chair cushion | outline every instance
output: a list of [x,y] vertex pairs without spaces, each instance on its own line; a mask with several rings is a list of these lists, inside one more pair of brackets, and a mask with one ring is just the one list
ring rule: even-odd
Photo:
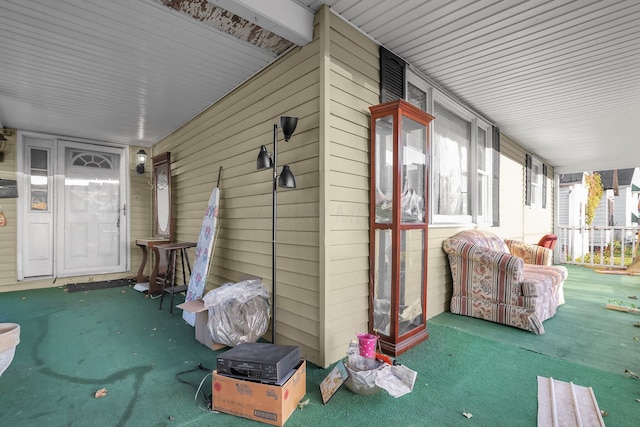
[[469,243],[478,245],[492,250],[509,254],[511,253],[504,240],[495,234],[487,231],[479,230],[466,230],[459,233],[454,237],[467,241]]
[[566,268],[562,266],[556,266],[534,265],[524,264],[524,270],[525,280],[522,284],[522,292],[524,296],[546,296],[547,293],[555,294],[564,281],[568,277],[568,272]]
[[540,246],[553,250],[557,241],[558,237],[557,235],[553,234],[547,234],[542,237],[538,243],[538,246]]

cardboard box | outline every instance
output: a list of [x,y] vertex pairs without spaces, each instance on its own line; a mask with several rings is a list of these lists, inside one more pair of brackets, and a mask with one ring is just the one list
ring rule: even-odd
[[197,299],[191,301],[185,302],[176,306],[176,307],[192,313],[196,313],[195,330],[195,339],[212,350],[219,350],[227,346],[213,341],[208,326],[208,310],[204,305],[203,299]]
[[300,401],[306,395],[306,363],[304,359],[292,376],[281,386],[241,380],[213,373],[212,396],[214,410],[246,418],[277,426],[283,426],[294,411]]

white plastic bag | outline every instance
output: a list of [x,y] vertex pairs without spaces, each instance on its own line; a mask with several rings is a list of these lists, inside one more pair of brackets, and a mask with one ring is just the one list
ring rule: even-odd
[[256,342],[267,331],[270,317],[270,308],[269,295],[258,278],[235,283],[225,283],[220,287],[209,292],[203,297],[203,301],[209,312],[208,327],[214,342],[233,347],[245,342]]

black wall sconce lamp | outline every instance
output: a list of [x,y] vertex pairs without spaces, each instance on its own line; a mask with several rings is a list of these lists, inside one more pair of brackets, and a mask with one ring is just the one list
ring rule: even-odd
[[0,130],[0,162],[4,162],[4,152],[8,141],[6,137],[7,136],[12,136],[13,132],[11,129],[9,129],[2,127]]
[[[262,145],[257,159],[257,169],[262,170],[272,168],[273,172],[272,203],[272,309],[271,323],[272,333],[272,343],[275,344],[276,334],[275,320],[276,296],[276,229],[277,207],[277,187],[292,189],[296,189],[296,183],[295,178],[288,165],[284,165],[280,174],[278,176],[277,165],[277,154],[278,124],[273,124],[273,151],[272,155],[269,154],[265,145]],[[298,120],[297,117],[282,116],[280,119],[280,125],[285,141],[288,142],[296,128]]]
[[4,160],[4,151],[6,147],[7,140],[3,133],[0,133],[0,162],[3,162]]
[[144,174],[145,170],[145,165],[148,157],[147,153],[143,150],[139,150],[137,153],[137,161],[136,170],[137,174]]

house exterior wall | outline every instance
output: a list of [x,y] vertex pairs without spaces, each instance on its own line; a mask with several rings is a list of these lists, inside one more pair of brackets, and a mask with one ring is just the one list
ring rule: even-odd
[[588,192],[585,186],[580,183],[575,183],[571,184],[561,184],[558,193],[558,226],[585,227],[585,209],[588,197]]
[[379,103],[379,46],[324,8],[315,16],[315,41],[289,53],[155,146],[154,154],[171,151],[176,240],[196,240],[208,197],[222,165],[220,226],[207,288],[212,289],[228,281],[237,281],[244,274],[260,277],[267,289],[271,290],[271,173],[255,171],[255,162],[260,144],[267,144],[269,152],[272,127],[280,115],[298,115],[298,126],[289,143],[278,141],[279,166],[287,162],[296,176],[297,190],[278,191],[276,331],[278,344],[299,345],[305,358],[324,367],[344,356],[348,342],[359,332],[368,330],[368,262],[369,106]]
[[368,331],[369,239],[369,185],[370,119],[369,106],[379,104],[379,49],[377,45],[324,7],[317,16],[325,29],[322,33],[328,35],[324,42],[328,54],[320,56],[330,58],[327,72],[323,73],[326,90],[327,112],[323,146],[324,150],[322,172],[324,177],[321,191],[324,208],[320,210],[325,224],[323,236],[324,245],[321,249],[323,256],[321,285],[323,296],[323,341],[325,366],[345,356],[349,341],[355,338],[355,333]]
[[[501,225],[495,230],[503,237],[519,240],[529,243],[537,243],[542,236],[552,232],[554,227],[554,175],[553,168],[548,165],[546,178],[547,186],[546,208],[525,206],[526,171],[525,162],[526,153],[535,156],[536,154],[526,150],[506,135],[501,135],[501,156],[500,183],[501,187],[500,210]],[[507,187],[505,193],[503,186]]]
[[496,227],[491,227],[490,230],[504,238],[519,240],[529,243],[537,243],[543,235],[553,232],[555,203],[554,176],[553,168],[548,165],[546,178],[547,185],[546,208],[540,208],[525,206],[526,176],[525,154],[536,155],[527,151],[507,135],[501,134],[500,149],[501,153],[500,162],[500,225]]
[[218,174],[221,166],[219,227],[206,289],[210,290],[226,282],[238,282],[244,274],[261,278],[266,289],[272,290],[271,246],[272,220],[272,170],[256,171],[256,159],[261,145],[266,145],[269,152],[273,152],[273,127],[282,115],[299,116],[298,125],[290,141],[285,143],[279,131],[277,147],[278,171],[287,163],[296,177],[297,190],[277,190],[277,254],[276,327],[278,344],[300,346],[304,358],[321,365],[319,309],[319,193],[319,42],[317,34],[315,40],[301,48],[295,48],[164,139],[153,147],[153,155],[171,151],[173,209],[176,241],[197,241],[198,236],[210,193],[217,184]]
[[[0,200],[0,209],[4,214],[6,218],[6,225],[0,228],[0,293],[4,290],[12,290],[16,288],[16,280],[17,276],[16,269],[17,261],[16,257],[17,247],[17,198],[4,198]],[[4,159],[0,164],[0,179],[17,180],[16,167],[16,160],[17,156],[16,149],[16,131],[10,136],[6,137],[7,141],[4,151]]]
[[[124,276],[132,278],[136,274],[142,258],[142,253],[135,243],[135,239],[142,236],[149,237],[151,230],[150,216],[151,208],[151,198],[149,186],[151,176],[148,168],[144,175],[137,175],[135,171],[136,165],[136,158],[135,153],[142,147],[128,146],[129,156],[130,192],[129,196],[130,230],[129,248],[130,256],[130,268],[123,273],[97,274],[56,278],[17,280],[17,243],[18,223],[17,214],[18,198],[0,199],[0,206],[7,219],[7,225],[0,228],[0,292],[16,291],[61,286],[71,283],[120,279]],[[0,178],[7,179],[20,179],[17,173],[17,131],[9,136],[4,154],[4,161],[0,163]]]
[[[552,166],[547,165],[547,174],[544,178],[546,182],[547,193],[546,198],[546,206],[544,209],[540,208],[524,206],[524,219],[522,225],[522,236],[520,240],[530,243],[537,243],[543,235],[552,233],[554,229],[555,193],[554,178],[554,170]],[[509,198],[501,199],[501,204],[507,202]],[[535,155],[534,152],[529,154]]]
[[637,202],[631,190],[631,186],[619,186],[619,196],[613,196],[613,201],[614,211],[613,213],[615,226],[633,226],[631,215],[637,210]]

